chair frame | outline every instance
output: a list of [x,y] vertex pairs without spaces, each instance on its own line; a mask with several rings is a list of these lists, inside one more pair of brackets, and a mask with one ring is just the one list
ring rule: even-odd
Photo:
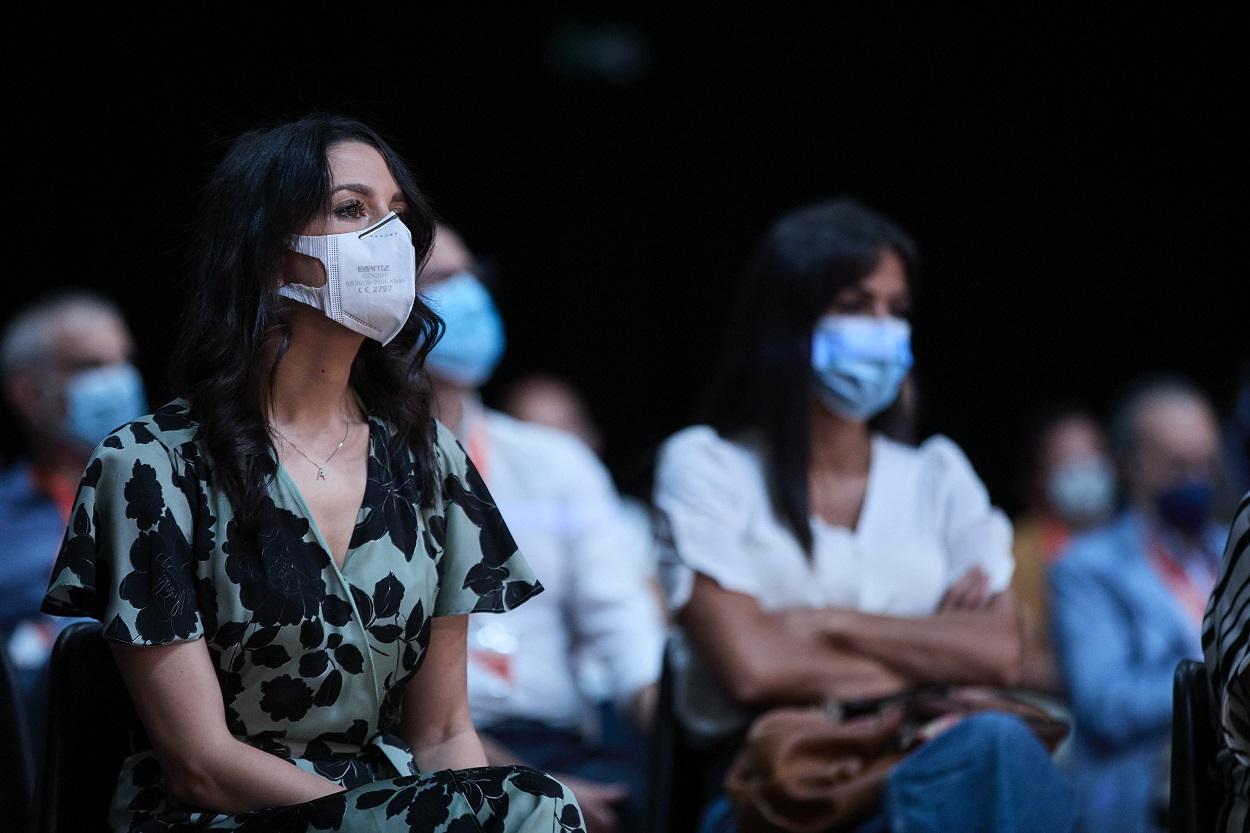
[[1210,833],[1222,798],[1221,790],[1214,776],[1217,731],[1212,715],[1214,700],[1207,668],[1203,663],[1193,660],[1183,660],[1176,667],[1173,682],[1173,715],[1169,807],[1169,830],[1173,833]]
[[6,807],[8,823],[15,829],[24,830],[28,827],[33,804],[33,776],[34,760],[32,756],[28,719],[23,702],[23,692],[17,673],[10,663],[7,650],[0,644],[0,730],[3,734],[6,751],[4,758],[10,764],[3,787],[0,791],[0,804]]
[[696,829],[702,812],[717,793],[728,763],[745,738],[745,729],[707,749],[691,742],[676,712],[675,701],[675,678],[671,659],[672,645],[671,639],[665,644],[655,719],[648,745],[647,790],[647,806],[643,829],[655,833],[687,833]]
[[128,755],[148,744],[122,679],[98,622],[74,622],[63,629],[54,645],[49,670],[49,710],[44,759],[34,803],[39,815],[32,827],[34,833],[108,833],[107,817],[120,767]]

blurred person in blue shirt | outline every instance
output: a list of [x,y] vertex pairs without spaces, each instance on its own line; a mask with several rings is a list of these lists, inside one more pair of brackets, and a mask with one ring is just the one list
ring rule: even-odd
[[23,436],[25,454],[0,473],[0,649],[6,650],[25,691],[27,716],[36,742],[42,732],[44,671],[55,637],[70,620],[48,617],[39,610],[69,517],[80,476],[94,447],[116,426],[147,411],[142,379],[130,361],[133,351],[132,337],[118,308],[105,297],[79,290],[66,291],[47,297],[16,313],[0,338],[0,373],[5,401]]
[[[452,429],[472,459],[527,560],[542,577],[545,592],[493,622],[469,617],[467,687],[470,710],[489,760],[495,765],[525,764],[551,771],[576,792],[589,833],[632,831],[641,817],[644,767],[642,742],[654,707],[664,639],[662,612],[641,568],[636,538],[608,472],[586,445],[570,433],[514,418],[484,405],[478,390],[491,376],[505,349],[503,322],[489,291],[477,274],[480,266],[457,233],[439,224],[431,253],[418,281],[418,290],[447,327],[426,360],[435,400],[434,414]],[[602,717],[619,716],[611,725]]]
[[1081,829],[1101,833],[1136,833],[1155,829],[1159,781],[1167,773],[1163,761],[1170,736],[1173,670],[1181,659],[1201,657],[1200,628],[1205,605],[1218,573],[1225,529],[1211,520],[1219,468],[1219,428],[1214,410],[1202,392],[1182,379],[1156,379],[1138,385],[1122,400],[1112,425],[1112,446],[1119,459],[1128,507],[1109,523],[1075,538],[1051,572],[1053,637],[1076,721],[1071,764],[1081,808]]

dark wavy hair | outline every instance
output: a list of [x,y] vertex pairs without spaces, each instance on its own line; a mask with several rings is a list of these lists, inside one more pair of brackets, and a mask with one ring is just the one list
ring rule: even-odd
[[[327,149],[343,142],[362,142],[375,148],[384,158],[405,199],[408,208],[402,219],[410,230],[420,269],[433,244],[435,217],[405,162],[375,131],[355,118],[316,112],[295,121],[245,133],[234,140],[204,186],[190,250],[191,297],[172,371],[173,388],[190,400],[191,418],[198,422],[216,484],[226,492],[244,534],[257,533],[267,481],[276,475],[265,415],[274,393],[275,369],[289,347],[291,330],[284,300],[279,297],[280,271],[292,237],[330,207],[331,181]],[[423,367],[426,354],[442,334],[442,321],[418,297],[403,330],[386,346],[365,338],[352,365],[349,382],[370,413],[390,422],[413,451],[424,496],[434,489],[432,392]]]
[[[915,244],[892,221],[855,201],[843,198],[804,207],[783,216],[771,226],[746,263],[740,294],[731,319],[719,369],[704,404],[703,419],[726,438],[750,434],[762,441],[770,494],[775,509],[810,556],[812,544],[808,482],[810,446],[808,411],[812,394],[811,340],[816,323],[844,288],[856,285],[874,271],[886,251],[893,251],[903,261],[910,288],[916,289],[920,264]],[[902,398],[871,422],[871,427],[897,436]]]

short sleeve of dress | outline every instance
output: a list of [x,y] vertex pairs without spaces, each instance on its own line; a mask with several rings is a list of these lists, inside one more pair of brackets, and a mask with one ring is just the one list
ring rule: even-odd
[[435,446],[442,500],[443,549],[439,563],[439,588],[433,612],[437,616],[484,612],[502,613],[515,607],[542,591],[543,587],[517,546],[480,474],[455,436],[442,423],[436,423],[437,435]]
[[117,642],[146,646],[195,640],[204,634],[197,598],[193,526],[195,519],[182,487],[184,476],[176,476],[169,450],[139,421],[117,429],[93,451],[82,477],[42,609],[51,615],[96,617],[102,624],[104,637]]
[[728,590],[756,595],[759,589],[751,567],[757,562],[743,548],[750,513],[750,498],[745,492],[753,475],[742,466],[732,447],[709,426],[701,425],[686,428],[670,437],[661,448],[657,462],[653,500],[663,519],[667,541],[661,552],[661,576],[671,609],[678,610],[689,600],[693,585],[693,571],[704,574]]
[[1014,570],[1014,558],[1012,554],[1012,525],[1003,512],[991,504],[987,490],[961,448],[946,436],[937,435],[924,442],[920,447],[923,463],[922,493],[933,496],[936,519],[948,558],[948,572],[952,583],[973,567],[980,567],[988,577],[990,593],[1001,592],[1009,586]]

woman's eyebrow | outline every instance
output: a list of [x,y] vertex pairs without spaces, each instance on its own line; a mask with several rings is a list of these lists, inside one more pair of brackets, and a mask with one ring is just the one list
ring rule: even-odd
[[331,193],[336,193],[341,190],[348,190],[366,196],[372,196],[373,192],[372,189],[365,185],[352,183],[336,186]]
[[[333,194],[343,190],[351,191],[368,197],[373,195],[373,190],[366,185],[354,183],[348,183],[334,188],[331,193]],[[402,190],[396,192],[391,201],[401,201],[405,199]]]

